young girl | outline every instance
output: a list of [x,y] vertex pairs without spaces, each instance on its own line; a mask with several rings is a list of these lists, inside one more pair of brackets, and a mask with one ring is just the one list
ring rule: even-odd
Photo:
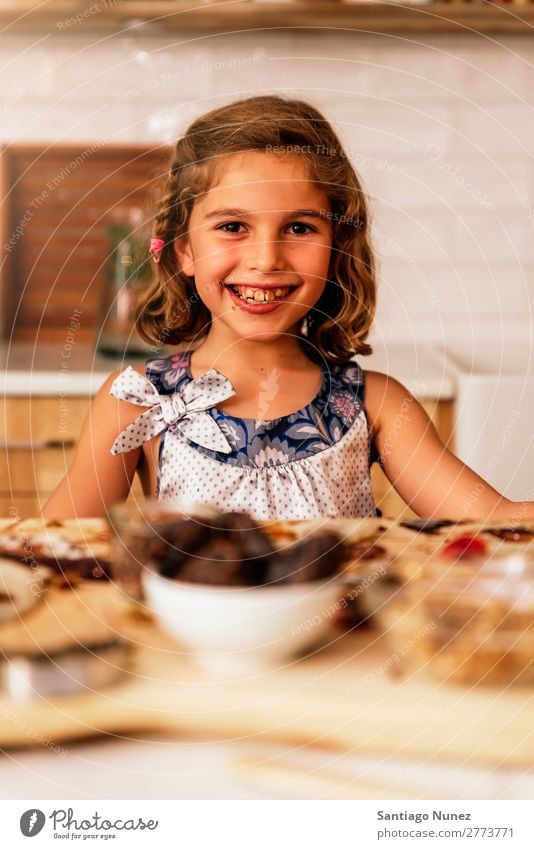
[[424,410],[400,383],[386,375],[364,370],[352,357],[372,352],[366,340],[375,312],[375,264],[370,245],[368,210],[362,187],[331,126],[317,109],[306,102],[262,95],[238,101],[197,118],[176,145],[151,242],[156,274],[139,307],[138,324],[142,337],[156,345],[179,344],[182,350],[168,357],[149,359],[145,369],[129,367],[111,375],[98,392],[82,431],[73,465],[44,508],[45,517],[104,516],[111,504],[127,497],[135,471],[140,476],[145,494],[209,503],[227,510],[242,510],[258,518],[365,517],[376,512],[370,480],[370,464],[377,460],[400,495],[421,517],[534,519],[534,503],[515,504],[504,498],[444,448]]

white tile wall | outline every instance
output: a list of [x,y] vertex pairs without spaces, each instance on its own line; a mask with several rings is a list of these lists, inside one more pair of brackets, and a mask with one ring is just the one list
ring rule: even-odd
[[492,39],[473,36],[373,36],[336,32],[294,33],[290,31],[212,35],[190,33],[173,38],[133,33],[112,37],[83,35],[73,29],[42,38],[31,36],[0,36],[0,142],[50,140],[170,142],[197,114],[237,97],[264,92],[278,92],[311,100],[333,121],[370,195],[380,272],[379,312],[373,338],[434,340],[455,334],[465,336],[505,332],[515,336],[531,332],[534,260],[534,41],[522,35]]

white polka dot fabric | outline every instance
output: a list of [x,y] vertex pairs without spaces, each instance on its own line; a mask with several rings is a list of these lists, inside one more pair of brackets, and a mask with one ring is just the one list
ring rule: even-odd
[[235,466],[216,460],[197,451],[175,432],[168,430],[163,434],[160,455],[159,497],[163,499],[178,499],[208,503],[224,510],[245,511],[259,520],[278,519],[305,519],[322,517],[354,517],[375,515],[375,506],[369,474],[369,436],[366,416],[363,409],[351,427],[337,443],[311,456],[276,465],[256,468]]
[[[281,519],[305,519],[323,517],[359,517],[376,514],[369,472],[370,440],[367,419],[363,407],[350,427],[336,443],[310,456],[263,467],[238,466],[215,459],[197,450],[184,437],[220,451],[221,439],[228,445],[221,430],[210,416],[202,412],[235,392],[229,381],[214,370],[190,382],[180,397],[160,395],[148,379],[129,367],[113,383],[111,395],[151,408],[118,436],[112,448],[112,454],[130,450],[157,433],[161,433],[157,497],[161,499],[175,499],[207,503],[225,511],[243,511],[260,520]],[[216,381],[217,374],[224,382]]]
[[231,446],[220,428],[214,420],[206,411],[220,402],[236,394],[230,381],[214,369],[191,381],[179,392],[169,395],[162,395],[148,379],[129,366],[114,381],[110,390],[112,396],[136,405],[149,407],[148,411],[142,414],[117,437],[111,449],[111,454],[119,454],[132,450],[172,425],[178,425],[182,434],[198,444],[216,451],[227,453],[231,451]]

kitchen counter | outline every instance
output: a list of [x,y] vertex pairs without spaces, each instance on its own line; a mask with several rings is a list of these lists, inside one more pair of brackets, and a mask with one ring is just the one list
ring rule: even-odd
[[2,375],[2,392],[10,396],[55,396],[66,395],[71,397],[92,395],[96,393],[110,373],[131,363],[136,360],[124,361],[120,358],[105,357],[95,352],[92,346],[85,344],[72,345],[47,343],[36,346],[31,343],[17,343],[9,345],[4,343],[0,348],[0,371]]
[[[0,345],[0,371],[3,376],[1,385],[3,393],[10,396],[67,396],[72,397],[94,395],[111,372],[131,364],[141,363],[144,359],[128,359],[105,357],[95,352],[91,345],[42,344],[37,347],[30,343]],[[364,369],[384,372],[399,380],[419,399],[450,400],[455,396],[455,378],[445,371],[440,357],[429,346],[417,348],[412,344],[397,343],[387,347],[376,345],[374,353],[368,357],[359,357],[358,360]]]

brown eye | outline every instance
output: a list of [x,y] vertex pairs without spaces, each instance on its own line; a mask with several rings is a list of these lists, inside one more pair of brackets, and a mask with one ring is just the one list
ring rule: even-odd
[[239,227],[243,226],[241,222],[235,221],[231,221],[233,222],[227,222],[223,224],[216,228],[216,229],[221,230],[224,232],[235,233],[239,232],[237,231],[239,230],[227,230],[223,228],[230,227]]
[[[300,228],[304,228],[310,232],[316,232],[313,228],[306,224],[302,222],[293,222],[290,226],[291,228],[295,227]],[[304,235],[308,235],[308,232],[299,232],[297,233],[293,233],[293,235],[300,236]]]

